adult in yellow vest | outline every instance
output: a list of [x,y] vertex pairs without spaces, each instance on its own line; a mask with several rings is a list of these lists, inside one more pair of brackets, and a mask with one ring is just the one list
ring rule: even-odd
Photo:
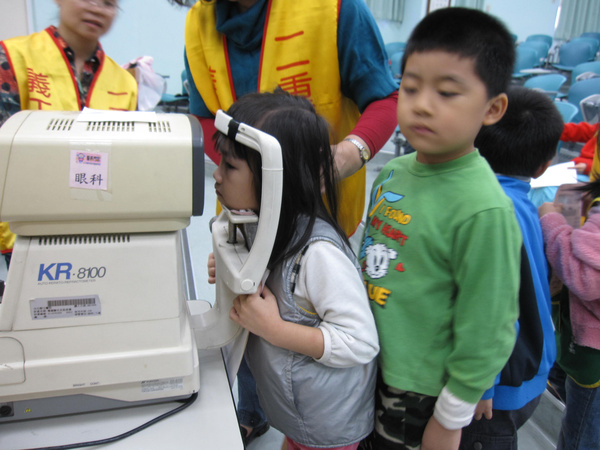
[[[391,76],[383,43],[377,25],[363,0],[200,0],[192,7],[187,16],[185,32],[186,55],[185,62],[189,80],[190,112],[199,118],[205,135],[205,151],[217,164],[220,159],[212,145],[214,115],[218,109],[227,110],[236,99],[250,92],[272,91],[278,86],[293,94],[309,97],[319,113],[328,120],[332,131],[331,141],[334,146],[336,164],[341,181],[340,192],[340,223],[348,235],[354,233],[364,213],[365,185],[364,163],[386,143],[396,126],[397,85]],[[266,432],[269,426],[258,404],[252,378],[243,362],[238,375],[239,399],[238,412],[245,443]],[[185,6],[187,0],[170,0]]]
[[590,181],[594,181],[600,177],[600,132],[597,136],[596,152],[595,150],[593,161],[592,164],[592,168],[590,174]]
[[[97,109],[135,110],[137,103],[137,84],[133,77],[105,54],[99,43],[99,38],[109,31],[118,10],[118,0],[55,0],[60,10],[58,27],[51,26],[40,32],[25,36],[8,39],[0,42],[0,125],[16,112],[28,109],[63,110],[80,110],[86,107]],[[0,249],[9,263],[15,236],[10,232],[6,223],[0,223]]]
[[332,141],[335,145],[335,158],[341,180],[339,221],[348,235],[353,234],[364,214],[365,184],[364,163],[386,143],[395,128],[397,85],[391,76],[379,30],[363,0],[305,0],[301,2],[280,0],[203,1],[196,3],[188,13],[185,32],[186,66],[190,83],[190,112],[200,118],[205,134],[205,152],[218,164],[219,158],[212,147],[213,124],[212,119],[218,109],[227,109],[236,99],[249,92],[272,91],[278,86],[293,94],[309,97],[319,113],[327,119],[332,129]]

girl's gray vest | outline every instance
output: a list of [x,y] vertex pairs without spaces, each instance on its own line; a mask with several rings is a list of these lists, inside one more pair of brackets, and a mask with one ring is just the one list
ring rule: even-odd
[[[347,368],[335,368],[326,366],[305,355],[273,346],[260,337],[250,334],[246,351],[246,358],[256,381],[260,403],[266,414],[270,424],[295,441],[304,445],[318,447],[344,446],[357,442],[370,433],[374,420],[374,397],[376,362]],[[318,326],[322,320],[315,314],[310,314],[295,303],[292,292],[295,275],[294,269],[302,255],[302,250],[273,269],[267,281],[268,286],[277,298],[280,314],[284,320],[314,327]],[[326,241],[341,249],[356,266],[358,274],[362,277],[357,259],[329,224],[317,219],[307,246],[317,240]]]

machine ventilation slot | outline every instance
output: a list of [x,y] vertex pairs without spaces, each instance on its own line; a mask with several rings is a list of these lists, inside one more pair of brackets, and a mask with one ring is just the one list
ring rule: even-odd
[[134,130],[135,122],[131,121],[94,121],[90,122],[87,122],[87,131],[92,132],[96,131],[105,132],[133,132]]
[[170,123],[171,122],[165,121],[161,121],[157,122],[150,122],[148,123],[149,127],[149,132],[169,133],[171,132]]
[[44,236],[39,238],[39,245],[48,246],[73,245],[100,244],[123,243],[129,243],[131,238],[130,234],[104,234],[102,235],[84,235],[62,236]]
[[74,119],[66,119],[62,118],[64,119],[51,119],[47,127],[47,131],[70,131],[72,126],[74,122]]

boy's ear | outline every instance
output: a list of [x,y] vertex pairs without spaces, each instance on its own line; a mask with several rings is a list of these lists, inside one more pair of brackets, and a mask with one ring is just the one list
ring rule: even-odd
[[482,125],[491,125],[499,121],[502,117],[506,111],[508,104],[508,99],[506,93],[502,93],[489,100],[488,105],[488,110],[486,111]]

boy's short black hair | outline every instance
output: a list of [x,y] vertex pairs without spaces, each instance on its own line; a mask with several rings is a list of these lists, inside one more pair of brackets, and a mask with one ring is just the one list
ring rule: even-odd
[[555,156],[564,125],[562,117],[551,98],[542,92],[524,87],[513,87],[507,91],[508,105],[506,112],[500,121],[494,124],[482,127],[475,140],[475,145],[486,159],[495,172],[506,175],[532,177],[545,164]]
[[407,43],[402,62],[402,72],[404,72],[407,59],[411,54],[436,50],[450,53],[475,60],[475,71],[486,87],[489,99],[506,91],[511,81],[515,56],[514,41],[512,36],[502,22],[486,13],[473,9],[452,7],[439,9],[425,16],[412,32]]

